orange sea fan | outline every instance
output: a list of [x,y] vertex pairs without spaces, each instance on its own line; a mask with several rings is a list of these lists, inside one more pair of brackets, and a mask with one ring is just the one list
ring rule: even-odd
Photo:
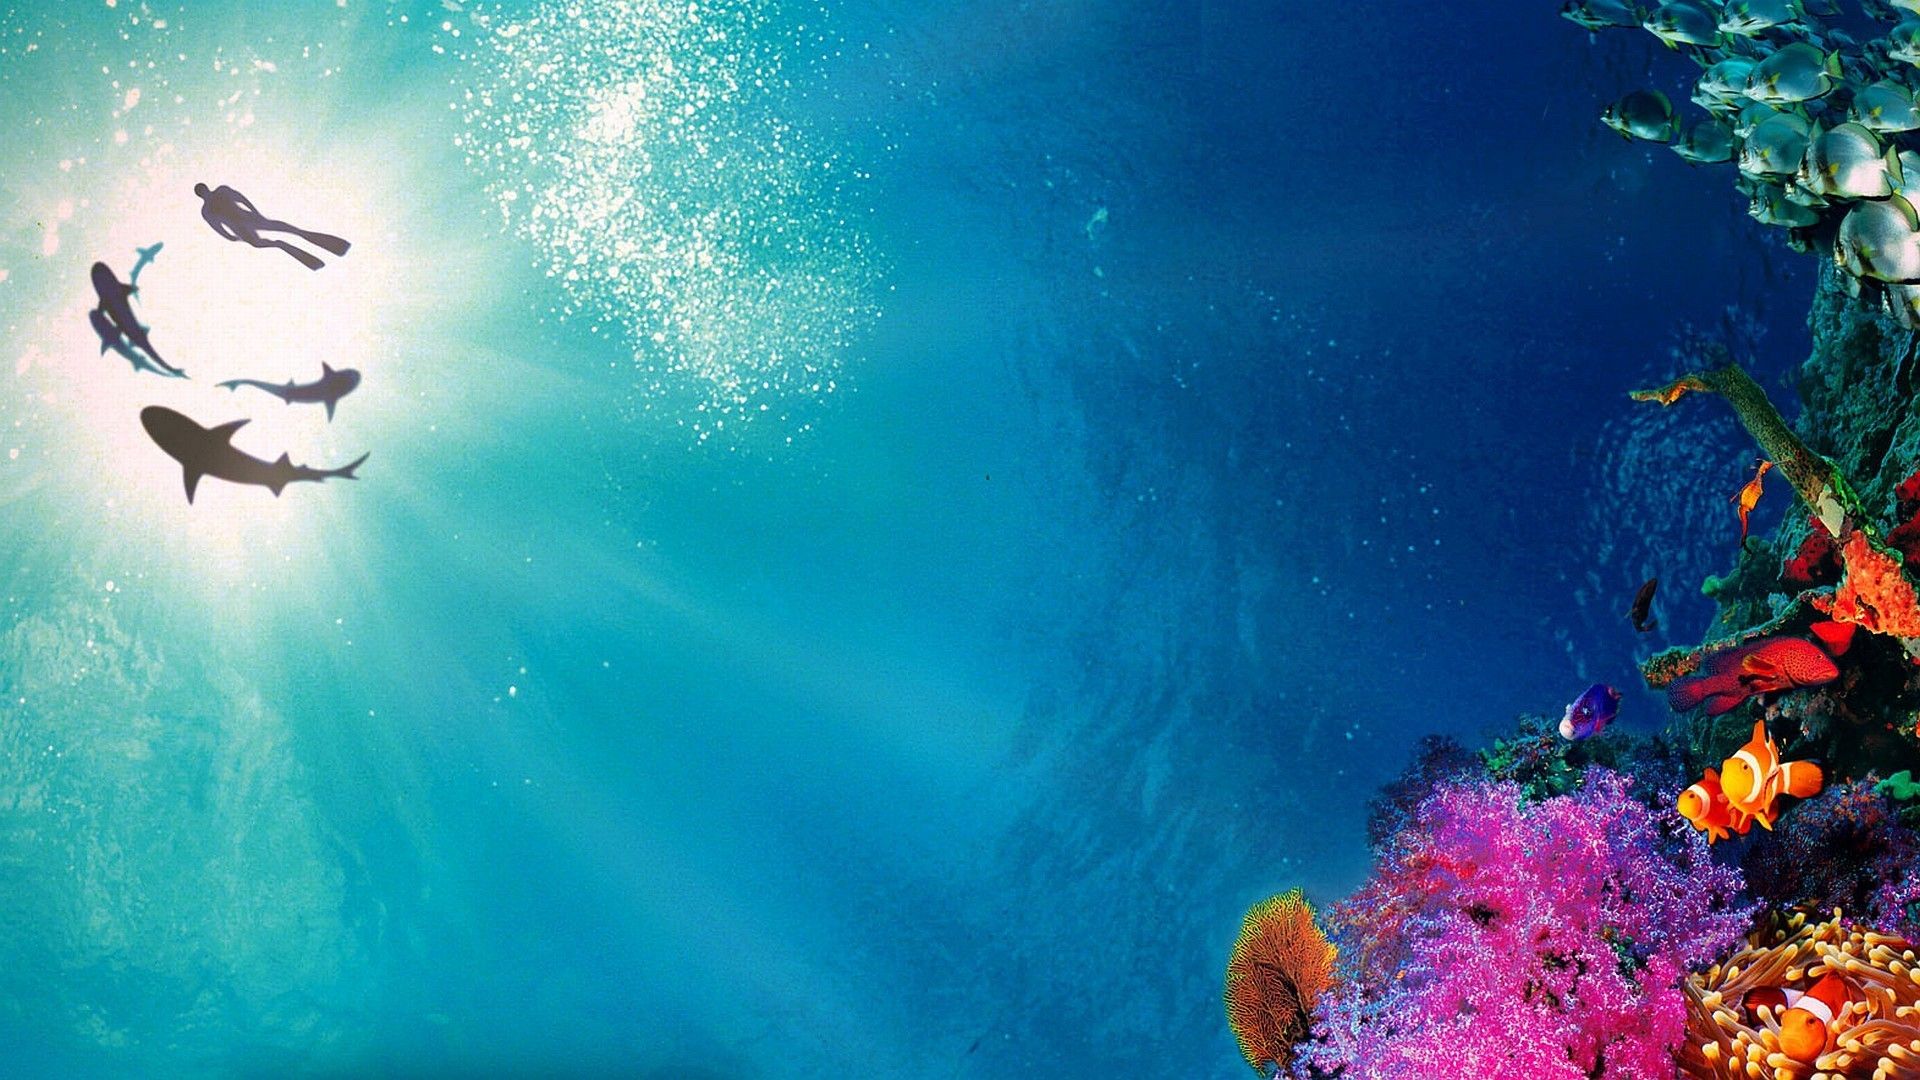
[[1294,1045],[1308,1037],[1315,1003],[1332,982],[1336,950],[1316,924],[1311,907],[1298,889],[1265,900],[1247,913],[1226,970],[1225,1002],[1230,1026],[1248,1063],[1258,1071],[1290,1063]]

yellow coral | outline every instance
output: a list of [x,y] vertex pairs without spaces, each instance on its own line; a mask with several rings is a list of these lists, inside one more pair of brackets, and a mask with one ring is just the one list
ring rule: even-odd
[[[1920,960],[1907,940],[1847,924],[1837,909],[1829,920],[1812,922],[1802,913],[1755,934],[1750,946],[1706,971],[1690,975],[1682,987],[1688,1002],[1688,1041],[1677,1056],[1682,1075],[1703,1080],[1920,1080]],[[1803,989],[1831,971],[1849,986],[1851,1000],[1832,1017],[1830,1047],[1804,1066],[1781,1051],[1779,1017],[1771,1006],[1749,1010],[1743,1003],[1749,991],[1775,987]]]
[[1332,982],[1336,950],[1315,923],[1311,907],[1298,889],[1265,900],[1247,913],[1227,967],[1225,995],[1229,1024],[1247,1061],[1257,1071],[1290,1063],[1293,1046],[1308,1036],[1314,1004]]

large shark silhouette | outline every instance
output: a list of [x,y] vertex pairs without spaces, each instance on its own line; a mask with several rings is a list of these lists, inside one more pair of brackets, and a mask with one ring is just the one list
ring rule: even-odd
[[[100,304],[89,312],[89,321],[101,341],[101,354],[111,349],[133,364],[136,370],[149,370],[172,377],[185,377],[185,372],[166,363],[154,349],[148,335],[148,328],[140,324],[131,307],[131,298],[138,290],[134,284],[120,282],[105,262],[95,262],[89,272]],[[159,245],[142,250],[141,268],[152,259],[150,251],[157,253]]]
[[238,484],[267,487],[277,497],[288,483],[305,481],[318,482],[331,478],[357,479],[355,471],[370,455],[366,454],[344,466],[332,469],[317,469],[293,464],[285,453],[272,463],[251,456],[231,446],[232,436],[249,421],[241,419],[207,429],[181,413],[162,406],[150,406],[141,410],[140,421],[149,435],[162,450],[181,464],[187,501],[192,504],[199,480],[207,475]]
[[242,386],[251,386],[279,397],[287,403],[321,403],[325,405],[329,422],[333,419],[336,404],[359,385],[362,375],[355,369],[334,369],[323,361],[321,378],[314,383],[300,384],[290,380],[284,384],[274,384],[254,379],[236,379],[218,383],[222,388],[235,389]]

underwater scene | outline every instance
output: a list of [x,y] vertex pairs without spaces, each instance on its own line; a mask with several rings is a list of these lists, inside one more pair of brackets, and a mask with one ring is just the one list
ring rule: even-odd
[[0,10],[0,787],[0,1075],[30,1077],[1197,1078],[1902,1078],[1920,1068],[1920,0],[1504,0],[1475,4],[1184,0],[30,0]]

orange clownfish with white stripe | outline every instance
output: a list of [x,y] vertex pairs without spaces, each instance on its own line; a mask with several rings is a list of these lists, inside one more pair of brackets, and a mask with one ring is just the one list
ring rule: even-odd
[[1757,720],[1750,740],[1722,763],[1720,779],[1721,787],[1736,822],[1751,818],[1770,831],[1778,814],[1777,800],[1784,795],[1803,799],[1818,793],[1824,784],[1820,767],[1811,761],[1780,762],[1777,746],[1766,733],[1764,720]]
[[1709,844],[1728,838],[1733,830],[1743,835],[1751,828],[1751,819],[1744,816],[1736,823],[1716,770],[1708,767],[1702,779],[1684,790],[1678,798],[1676,804],[1678,812],[1697,829],[1706,833]]
[[1846,983],[1830,970],[1804,992],[1792,988],[1770,987],[1756,989],[1746,995],[1745,1004],[1750,1008],[1767,1005],[1773,1008],[1778,1026],[1780,1051],[1788,1057],[1803,1064],[1810,1064],[1834,1046],[1834,1023],[1839,1019],[1852,995]]

